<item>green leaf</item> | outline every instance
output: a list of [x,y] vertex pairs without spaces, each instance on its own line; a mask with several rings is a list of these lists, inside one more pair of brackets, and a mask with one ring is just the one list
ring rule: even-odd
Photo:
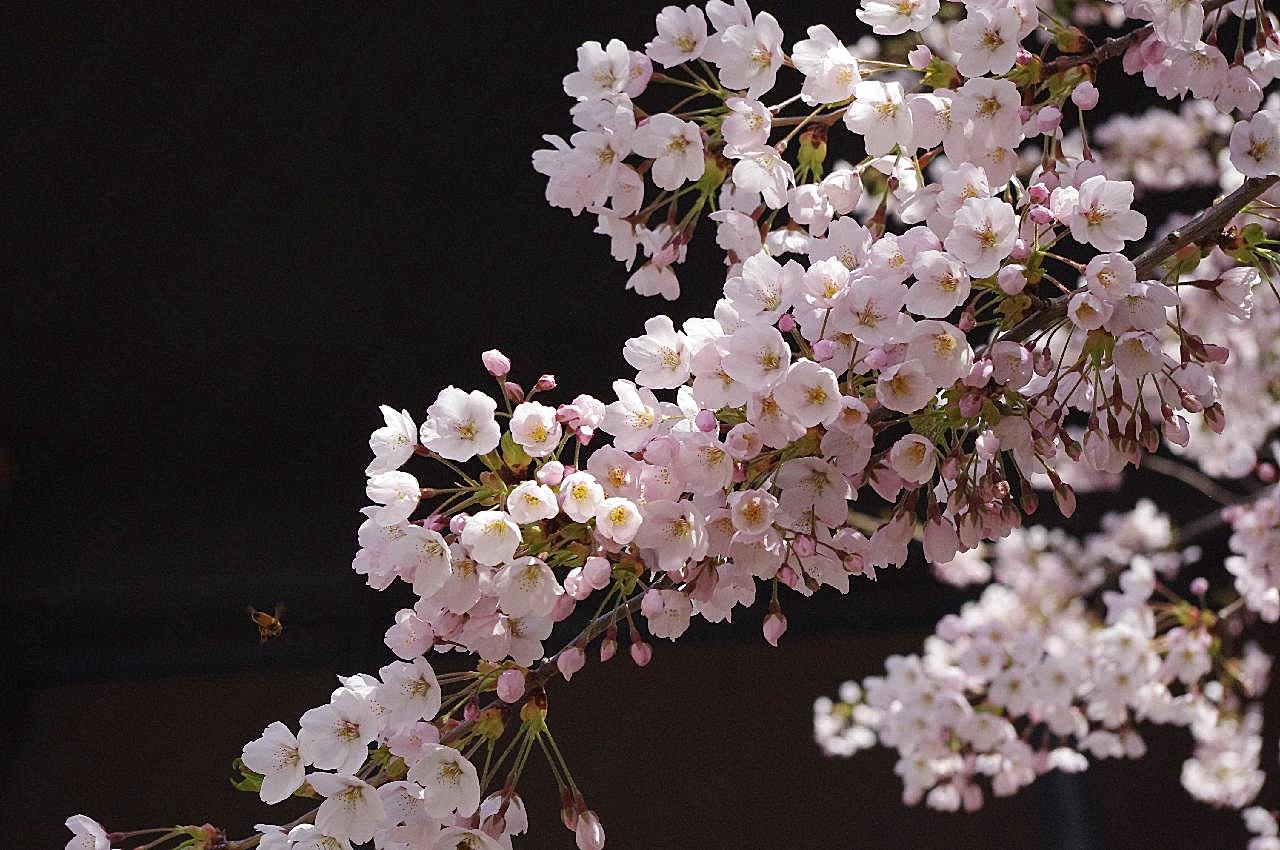
[[244,764],[241,758],[237,757],[232,761],[232,769],[240,774],[239,779],[230,779],[232,786],[239,790],[257,794],[260,791],[264,775],[249,770]]
[[958,72],[955,67],[939,58],[935,57],[924,70],[923,85],[935,89],[957,89],[963,83],[963,79]]
[[999,326],[1001,330],[1007,330],[1023,319],[1032,305],[1031,298],[1025,294],[1019,294],[1004,299],[997,308],[997,312],[1000,317]]
[[502,436],[499,448],[504,464],[514,471],[520,472],[526,469],[531,460],[529,456],[520,445],[516,443],[509,430]]

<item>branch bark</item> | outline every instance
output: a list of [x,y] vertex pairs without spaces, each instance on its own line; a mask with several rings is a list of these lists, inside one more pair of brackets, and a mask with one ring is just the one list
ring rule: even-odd
[[[1062,56],[1046,64],[1042,74],[1047,77],[1083,64],[1096,65],[1121,55],[1131,46],[1154,34],[1154,25],[1149,23],[1123,36],[1108,39],[1094,50],[1086,54]],[[1206,15],[1227,4],[1231,0],[1210,0],[1203,5]]]
[[[1250,203],[1279,182],[1280,177],[1249,178],[1237,189],[1193,218],[1182,227],[1172,232],[1134,260],[1139,280],[1150,279],[1160,264],[1186,246],[1204,241],[1220,234],[1234,216]],[[1033,334],[1050,326],[1066,316],[1068,296],[1064,295],[1051,300],[1028,316],[999,338],[1006,340],[1025,341]]]

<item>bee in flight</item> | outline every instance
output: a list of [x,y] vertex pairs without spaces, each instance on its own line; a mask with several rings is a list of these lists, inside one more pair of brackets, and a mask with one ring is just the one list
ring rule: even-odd
[[279,636],[283,630],[283,625],[280,618],[285,609],[282,604],[277,603],[274,610],[274,614],[269,614],[263,611],[259,611],[251,606],[247,607],[247,611],[253,623],[257,626],[260,641],[263,645],[271,638]]

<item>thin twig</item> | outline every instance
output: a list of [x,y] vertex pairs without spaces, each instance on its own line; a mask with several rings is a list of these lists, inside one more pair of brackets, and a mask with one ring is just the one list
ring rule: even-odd
[[[1046,64],[1043,69],[1043,76],[1047,77],[1083,64],[1096,65],[1121,55],[1132,45],[1141,41],[1154,33],[1154,24],[1148,24],[1122,36],[1108,39],[1094,50],[1086,54],[1062,56]],[[1231,0],[1211,0],[1203,4],[1206,15],[1227,4]]]
[[[489,709],[496,708],[506,713],[513,711],[539,691],[550,681],[561,674],[556,663],[561,654],[570,647],[586,644],[606,631],[609,625],[620,617],[638,612],[644,593],[637,593],[591,621],[576,637],[567,643],[554,655],[549,657],[531,669],[527,676],[524,695],[514,703],[509,704],[495,698],[482,707],[477,717]],[[440,744],[449,745],[467,736],[475,726],[476,720],[472,719],[459,724],[448,731],[440,739]],[[257,847],[263,836],[260,833],[227,843],[228,850],[250,850]],[[313,822],[318,808],[309,811],[282,827],[287,831],[299,825]],[[369,784],[377,786],[385,783],[391,777],[380,775],[370,779]],[[665,577],[655,582],[653,586],[662,586]]]
[[1147,454],[1142,458],[1141,467],[1150,469],[1158,474],[1178,480],[1224,506],[1233,504],[1246,497],[1217,483],[1214,479],[1192,467],[1156,454]]

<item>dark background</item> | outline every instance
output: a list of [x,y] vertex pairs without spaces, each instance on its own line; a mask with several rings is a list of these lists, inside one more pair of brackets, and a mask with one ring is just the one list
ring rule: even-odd
[[[708,313],[720,284],[706,232],[682,275],[686,297],[675,306],[632,296],[591,221],[548,208],[528,157],[544,132],[571,133],[561,82],[581,41],[619,36],[636,49],[649,39],[658,3],[486,2],[362,9],[295,5],[33,5],[9,10],[0,59],[5,250],[0,341],[0,565],[3,581],[0,846],[61,847],[64,817],[82,811],[118,829],[210,820],[240,837],[255,820],[286,821],[302,809],[297,801],[271,810],[229,786],[229,762],[264,725],[325,701],[335,672],[374,671],[391,658],[380,637],[407,594],[370,592],[349,568],[377,403],[408,407],[418,420],[441,386],[489,387],[478,352],[497,345],[513,357],[518,381],[556,372],[563,401],[584,390],[606,397],[610,379],[628,374],[619,349],[648,315],[665,310],[676,319]],[[889,751],[827,761],[810,740],[812,698],[881,668],[885,654],[914,651],[937,617],[962,599],[933,585],[918,564],[843,598],[785,599],[793,628],[778,650],[759,639],[759,605],[731,627],[697,627],[675,648],[663,642],[643,672],[621,657],[552,692],[552,723],[615,848],[1065,846],[1073,833],[1112,847],[1241,846],[1240,818],[1189,801],[1176,782],[1189,745],[1180,732],[1151,736],[1153,757],[1094,770],[1089,781],[1036,787],[970,816],[903,808]],[[524,847],[569,846],[545,770],[534,765],[525,795],[536,827]],[[806,4],[806,16],[775,3],[791,44],[809,21],[826,20],[847,37],[858,31],[852,4]],[[243,608],[286,604],[284,636],[261,647]]]

